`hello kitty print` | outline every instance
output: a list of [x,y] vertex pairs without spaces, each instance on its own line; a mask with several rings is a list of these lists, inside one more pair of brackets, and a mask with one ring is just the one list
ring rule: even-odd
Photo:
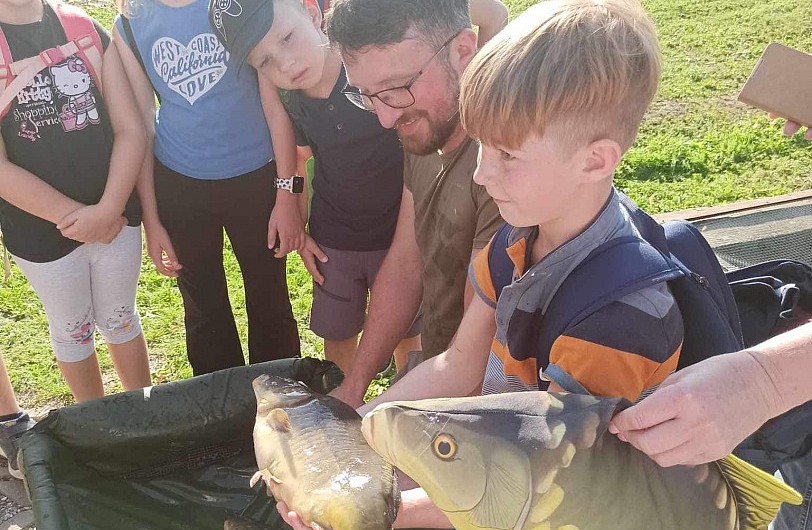
[[61,108],[60,119],[65,132],[84,129],[89,123],[95,125],[99,123],[99,115],[95,98],[91,91],[93,80],[87,65],[78,57],[70,57],[61,65],[51,67],[50,70],[56,90],[62,95],[68,97],[68,102]]
[[100,121],[99,110],[97,106],[95,83],[88,67],[81,58],[74,56],[39,73],[31,83],[18,93],[16,100],[17,105],[12,112],[13,118],[18,125],[18,136],[32,142],[37,142],[42,136],[43,129],[50,127],[61,126],[62,130],[67,133],[82,130],[89,126],[99,125]]

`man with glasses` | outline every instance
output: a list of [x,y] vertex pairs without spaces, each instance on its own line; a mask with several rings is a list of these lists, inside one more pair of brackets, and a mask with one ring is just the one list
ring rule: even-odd
[[[473,292],[467,280],[467,269],[472,256],[482,249],[502,222],[496,206],[483,187],[475,184],[472,178],[477,162],[478,145],[466,136],[459,123],[459,78],[477,49],[477,35],[472,31],[467,0],[336,0],[327,19],[327,31],[332,45],[338,47],[345,64],[349,84],[343,91],[353,103],[376,114],[383,127],[395,129],[406,152],[403,195],[394,239],[375,281],[362,338],[344,383],[333,394],[356,407],[361,404],[368,386],[412,322],[422,305],[423,318],[422,358],[435,357],[449,346]],[[506,24],[507,12],[500,15]]]

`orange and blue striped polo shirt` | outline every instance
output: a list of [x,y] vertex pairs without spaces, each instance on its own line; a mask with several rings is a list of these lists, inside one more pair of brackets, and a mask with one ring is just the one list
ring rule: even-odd
[[655,389],[677,366],[683,338],[683,323],[679,308],[665,283],[643,289],[609,304],[567,330],[555,340],[547,358],[543,358],[538,345],[538,324],[562,282],[593,249],[614,238],[639,234],[620,205],[617,194],[613,191],[602,211],[587,229],[546,256],[538,263],[530,264],[531,250],[539,228],[511,228],[506,250],[512,262],[514,280],[497,298],[488,259],[490,245],[480,252],[469,268],[469,277],[478,295],[495,310],[497,325],[483,384],[483,394],[538,389],[539,380],[554,381],[566,389],[573,389],[573,380],[595,395],[624,397],[634,402]]

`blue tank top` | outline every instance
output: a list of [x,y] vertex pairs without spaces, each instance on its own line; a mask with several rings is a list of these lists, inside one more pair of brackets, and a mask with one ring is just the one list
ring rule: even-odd
[[[208,21],[206,0],[197,0],[180,8],[170,7],[156,0],[143,0],[130,20],[133,34],[150,80],[160,96],[161,104],[156,117],[155,155],[166,167],[189,177],[208,180],[226,179],[252,171],[268,163],[273,157],[270,135],[261,106],[256,73],[248,64],[239,69],[228,61],[228,54],[212,32]],[[119,16],[115,23],[121,35],[125,36]]]

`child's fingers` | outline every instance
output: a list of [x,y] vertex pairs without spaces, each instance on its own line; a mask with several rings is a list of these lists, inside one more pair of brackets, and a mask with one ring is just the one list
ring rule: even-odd
[[804,136],[806,140],[812,140],[812,128],[807,128],[806,132],[805,132]]
[[785,124],[783,129],[783,133],[787,136],[792,136],[798,132],[801,126],[797,123],[788,120]]
[[55,227],[60,231],[71,226],[75,224],[79,217],[77,211],[72,212],[65,216]]
[[296,242],[296,251],[300,251],[305,248],[306,242],[307,242],[304,231],[301,231],[298,236]]
[[85,243],[90,242],[85,239],[87,238],[82,238],[79,230],[75,223],[74,223],[61,230],[60,231],[64,237]]
[[166,256],[166,261],[173,271],[181,270],[182,265],[179,263],[173,247],[171,243],[168,240],[163,247],[163,251]]
[[324,282],[324,278],[319,271],[313,253],[306,250],[301,253],[302,260],[307,270],[311,275],[316,283],[322,286]]
[[308,251],[314,255],[316,259],[325,264],[329,259],[328,257],[318,245],[314,242],[310,245],[308,245]]
[[284,257],[286,255],[295,248],[295,244],[292,244],[292,238],[286,236],[282,238],[281,233],[279,239],[280,243],[275,255],[278,258]]
[[268,234],[267,243],[269,249],[275,249],[278,233],[275,221],[271,220],[268,227]]
[[157,272],[162,275],[169,277],[177,277],[177,272],[171,268],[170,264],[166,262],[160,258],[158,259],[152,258],[152,260]]
[[170,262],[163,261],[160,267],[156,266],[156,269],[163,275],[168,277],[177,278],[179,275],[177,271]]

